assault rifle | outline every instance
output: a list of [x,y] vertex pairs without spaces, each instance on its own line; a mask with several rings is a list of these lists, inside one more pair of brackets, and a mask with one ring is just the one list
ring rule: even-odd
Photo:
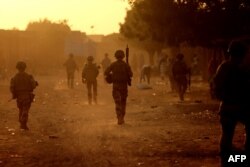
[[[126,62],[129,66],[129,49],[127,44],[126,49]],[[128,85],[131,86],[131,79],[129,75],[128,78]]]

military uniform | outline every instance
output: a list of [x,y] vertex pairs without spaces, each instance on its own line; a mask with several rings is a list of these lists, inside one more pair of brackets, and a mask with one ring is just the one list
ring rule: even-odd
[[167,55],[163,55],[163,56],[159,62],[159,67],[160,75],[162,80],[165,80],[167,72],[167,68],[168,64],[167,60],[168,56]]
[[241,43],[235,42],[231,47],[232,51],[228,52],[231,54],[231,58],[223,62],[219,67],[215,76],[213,80],[214,84],[214,93],[217,99],[221,100],[220,111],[220,121],[222,129],[222,134],[220,144],[220,150],[221,156],[222,166],[231,166],[227,163],[230,154],[238,154],[232,149],[232,144],[234,133],[235,128],[238,122],[244,123],[246,132],[245,152],[249,155],[250,147],[250,114],[249,112],[250,108],[249,104],[250,94],[250,87],[249,89],[250,81],[250,75],[249,71],[244,69],[241,64],[242,60],[246,53],[246,49]]
[[126,104],[128,93],[128,83],[133,74],[132,73],[130,66],[122,60],[124,57],[124,53],[122,50],[118,50],[117,52],[116,50],[115,56],[117,59],[118,60],[114,62],[106,69],[104,74],[107,76],[108,75],[111,73],[112,75],[113,89],[112,93],[115,104],[115,108],[118,121],[118,123],[119,125],[124,123],[124,118],[126,111]]
[[67,76],[68,86],[69,88],[73,88],[74,86],[74,74],[77,69],[78,71],[78,68],[74,59],[73,60],[73,56],[71,53],[70,56],[68,60],[64,63],[64,65],[66,68]]
[[172,71],[174,62],[175,62],[173,58],[169,58],[168,61],[168,67],[167,74],[169,79],[170,87],[171,91],[175,91],[176,90],[176,86],[174,78],[173,73]]
[[[151,67],[148,65],[144,65],[141,71],[140,82],[142,82],[142,80],[145,81],[147,78],[147,83],[150,84],[151,72]],[[146,76],[146,79],[145,78]]]
[[[91,56],[88,57],[88,62],[84,67],[82,73],[82,79],[84,84],[85,82],[87,87],[88,93],[88,100],[89,104],[92,104],[92,98],[95,103],[97,103],[97,79],[96,79],[99,73],[99,70],[96,64],[92,63],[93,59],[93,57]],[[93,89],[93,96],[92,93],[92,87]]]
[[174,79],[176,84],[176,88],[178,92],[180,100],[183,101],[184,99],[184,95],[187,89],[188,82],[187,77],[187,75],[189,72],[190,71],[186,64],[183,60],[183,56],[182,54],[178,54],[177,57],[177,61],[173,64],[172,71]]
[[23,129],[28,130],[27,124],[28,120],[28,116],[30,107],[34,97],[33,91],[36,87],[38,84],[34,79],[32,75],[27,74],[24,70],[20,70],[20,66],[25,69],[26,66],[24,62],[20,62],[17,64],[17,68],[19,69],[19,72],[11,79],[10,88],[12,94],[14,99],[16,99],[18,108],[19,108],[19,116],[20,128]]

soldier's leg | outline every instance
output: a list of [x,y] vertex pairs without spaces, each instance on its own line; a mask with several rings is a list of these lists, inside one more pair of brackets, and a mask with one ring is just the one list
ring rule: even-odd
[[71,76],[71,88],[74,88],[74,73],[72,73]]
[[122,109],[121,100],[121,93],[117,90],[113,90],[113,91],[112,93],[115,104],[116,115],[118,120],[118,124],[121,124],[121,115],[122,117],[121,113]]
[[179,95],[179,99],[182,100],[182,93],[181,89],[182,91],[182,86],[180,82],[176,82],[176,86],[178,95]]
[[187,90],[188,86],[188,82],[186,78],[183,82],[183,93],[185,94]]
[[92,92],[91,87],[92,89],[92,83],[91,82],[87,82],[86,85],[87,85],[88,97],[88,103],[91,104],[92,104]]
[[124,119],[126,112],[126,103],[128,94],[128,90],[126,89],[122,90],[121,91],[121,111],[120,120],[122,125],[124,123]]
[[21,126],[22,121],[21,120],[23,110],[22,107],[18,107],[19,109],[19,115],[18,119]]
[[28,120],[28,116],[30,107],[30,105],[26,105],[23,107],[23,111],[21,116],[21,120],[22,124],[21,122],[22,129],[28,130],[29,129],[27,125]]
[[69,82],[69,86],[72,90],[73,87],[73,84],[72,77],[71,76]]
[[147,83],[150,84],[150,73],[146,75],[147,79]]
[[225,115],[221,115],[220,120],[221,125],[222,129],[222,134],[220,144],[220,150],[221,160],[222,164],[228,163],[227,162],[230,154],[232,154],[232,144],[234,133],[234,132],[237,122],[235,119],[230,117],[231,116]]
[[19,114],[18,118],[19,120],[20,126],[22,129],[22,119],[23,107],[22,100],[18,98],[17,99],[17,106],[19,110]]
[[68,88],[70,88],[70,75],[71,74],[67,73],[67,80]]
[[97,81],[93,82],[93,99],[96,104],[97,102]]
[[126,96],[122,96],[121,99],[121,119],[120,117],[121,121],[122,125],[124,123],[124,119],[126,112],[126,105],[127,97]]
[[185,85],[183,84],[181,84],[180,90],[181,88],[180,93],[180,97],[181,101],[184,101],[185,87]]
[[181,92],[182,96],[182,100],[184,100],[184,96],[186,92],[187,88],[187,81],[185,78],[182,83]]
[[25,100],[21,102],[20,101],[18,105],[19,111],[19,116],[20,128],[23,129],[28,130],[27,124],[28,120],[28,115],[31,104],[31,103],[30,99],[27,99]]

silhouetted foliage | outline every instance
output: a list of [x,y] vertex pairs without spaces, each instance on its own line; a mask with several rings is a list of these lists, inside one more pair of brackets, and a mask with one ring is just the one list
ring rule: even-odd
[[182,42],[187,42],[191,44],[208,46],[217,42],[218,41],[226,41],[236,37],[248,35],[250,34],[250,22],[248,18],[250,18],[250,1],[246,0],[135,0],[131,2],[131,9],[127,11],[127,15],[124,23],[120,25],[120,32],[128,38],[136,38],[142,41],[146,40],[151,40],[161,42],[167,45],[177,45]]
[[35,41],[37,45],[37,53],[36,57],[39,57],[39,61],[45,64],[46,65],[49,63],[53,63],[57,62],[57,63],[63,58],[60,56],[64,55],[65,41],[66,38],[71,31],[70,27],[68,25],[66,20],[61,21],[57,22],[53,22],[49,20],[45,19],[29,23],[26,29],[26,31],[30,31],[36,34],[36,41]]
[[42,32],[57,31],[64,32],[66,33],[71,31],[71,30],[67,23],[67,20],[63,20],[56,23],[57,22],[53,22],[47,19],[44,19],[42,20],[31,22],[27,25],[26,30],[27,31],[37,31]]

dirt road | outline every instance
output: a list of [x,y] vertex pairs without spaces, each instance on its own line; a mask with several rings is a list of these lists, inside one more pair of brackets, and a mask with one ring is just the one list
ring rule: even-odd
[[[187,94],[186,102],[182,103],[178,103],[178,99],[176,95],[168,92],[167,86],[153,78],[153,89],[145,90],[140,90],[136,88],[136,83],[135,79],[133,85],[129,90],[129,94],[126,119],[126,124],[121,126],[117,125],[114,108],[113,100],[111,94],[111,86],[104,83],[101,75],[99,78],[99,89],[98,104],[89,106],[87,102],[86,88],[78,80],[75,89],[71,90],[67,88],[63,72],[59,75],[51,76],[35,76],[40,84],[36,91],[36,100],[32,105],[30,112],[29,123],[30,131],[26,132],[20,131],[17,119],[17,110],[15,101],[7,102],[10,96],[8,82],[4,81],[0,83],[0,120],[1,124],[0,135],[0,167],[135,167],[139,166],[146,167],[173,167],[177,166],[184,167],[202,167],[219,166],[218,147],[219,142],[220,130],[217,111],[218,103],[209,100],[208,93],[208,86],[198,81],[194,81],[192,87],[192,91]],[[239,134],[235,143],[241,143],[244,137]]]

